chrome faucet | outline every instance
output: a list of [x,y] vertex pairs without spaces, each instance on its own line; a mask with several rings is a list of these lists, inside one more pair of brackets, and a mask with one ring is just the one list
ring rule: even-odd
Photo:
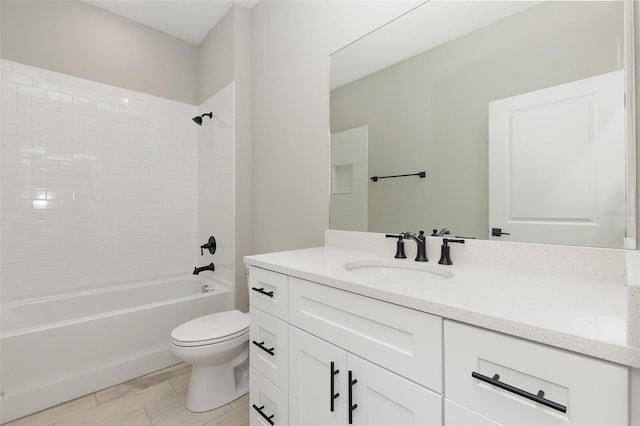
[[414,261],[421,262],[427,262],[428,260],[426,253],[426,239],[423,231],[421,230],[417,236],[415,233],[409,232],[405,232],[403,235],[404,239],[411,239],[415,241],[417,245],[417,255]]

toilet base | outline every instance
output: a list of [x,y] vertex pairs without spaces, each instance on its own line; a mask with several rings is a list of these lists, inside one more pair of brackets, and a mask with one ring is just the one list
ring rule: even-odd
[[203,412],[212,410],[220,407],[242,396],[248,392],[248,382],[246,374],[240,375],[239,380],[236,379],[235,368],[243,364],[248,359],[249,351],[248,346],[232,360],[224,364],[211,366],[207,365],[192,365],[191,375],[187,394],[186,407],[189,411],[196,412]]

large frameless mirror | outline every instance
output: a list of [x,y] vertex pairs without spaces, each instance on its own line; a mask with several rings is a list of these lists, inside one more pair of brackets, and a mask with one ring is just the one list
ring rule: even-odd
[[334,229],[379,232],[397,232],[448,228],[452,236],[556,244],[635,249],[635,147],[632,1],[444,1],[432,0],[331,55],[331,166],[330,227]]

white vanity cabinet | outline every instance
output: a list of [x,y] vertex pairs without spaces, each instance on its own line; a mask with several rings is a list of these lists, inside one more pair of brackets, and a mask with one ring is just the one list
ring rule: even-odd
[[549,425],[629,425],[629,371],[627,367],[554,348],[544,345],[475,327],[445,320],[445,374],[446,392],[445,417],[447,425],[477,425],[481,424],[528,425],[532,424]]
[[250,266],[251,341],[250,398],[251,425],[327,425],[410,424],[460,426],[533,425],[630,425],[630,376],[628,367],[458,322],[406,307],[279,273]]
[[288,425],[288,356],[287,291],[289,278],[285,275],[259,268],[251,267],[249,277],[250,311],[250,414],[251,425]]
[[250,398],[251,424],[256,425],[407,424],[442,425],[442,318],[252,266],[249,275],[251,320],[250,325],[251,368]]

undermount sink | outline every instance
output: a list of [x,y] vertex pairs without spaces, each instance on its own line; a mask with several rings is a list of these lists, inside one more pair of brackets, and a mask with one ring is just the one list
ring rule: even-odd
[[360,261],[347,263],[343,265],[344,269],[350,272],[374,278],[397,282],[423,280],[445,280],[452,277],[453,273],[446,269],[435,266],[416,263],[407,263],[399,261],[370,260],[372,261]]

